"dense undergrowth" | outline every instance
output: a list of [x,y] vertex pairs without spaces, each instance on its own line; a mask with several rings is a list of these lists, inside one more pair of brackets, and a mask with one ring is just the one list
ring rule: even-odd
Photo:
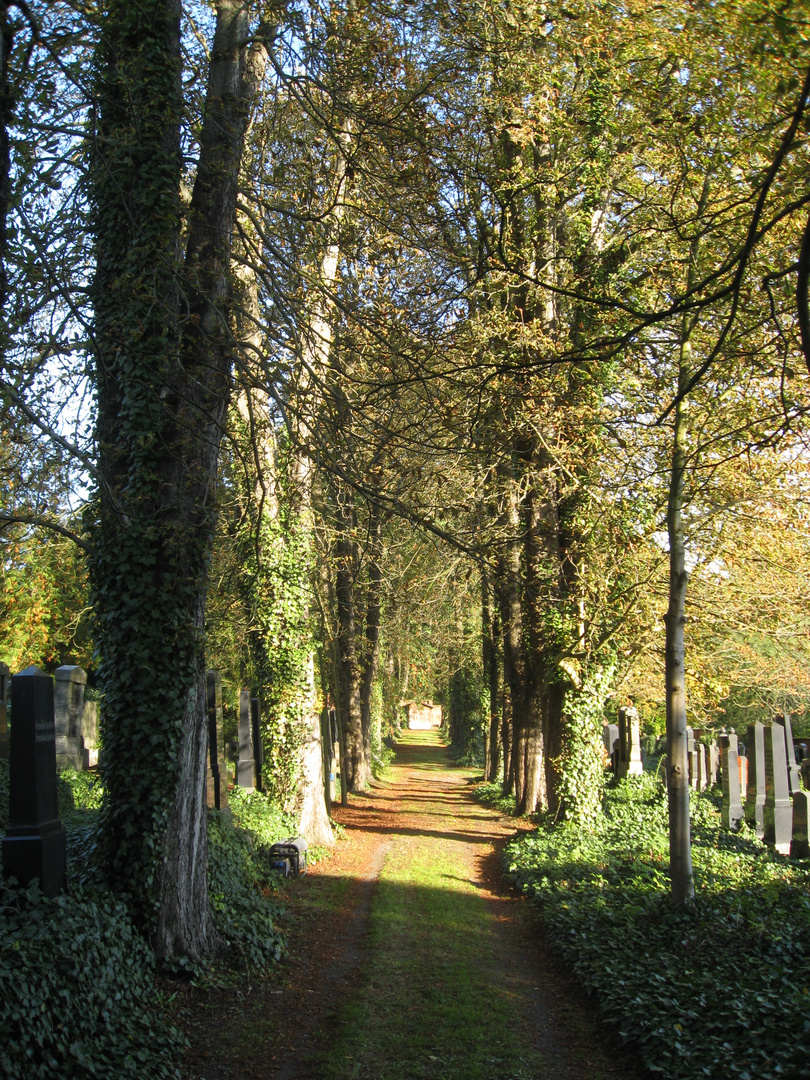
[[[66,828],[68,852],[68,892],[52,900],[36,888],[0,888],[0,1075],[16,1080],[64,1077],[148,1077],[152,1080],[173,1080],[179,1076],[177,1063],[185,1038],[162,1017],[162,1003],[155,984],[155,960],[147,941],[135,930],[124,905],[107,891],[97,856],[96,829],[102,789],[94,775],[67,770],[59,776],[59,814]],[[262,967],[280,957],[284,941],[275,924],[279,908],[273,897],[275,874],[266,855],[269,844],[293,832],[295,822],[259,793],[236,792],[232,800],[232,819],[211,810],[209,817],[209,891],[216,930],[229,948],[227,970]],[[6,827],[8,811],[8,763],[0,760],[0,831]]]
[[737,835],[720,830],[717,796],[707,795],[692,800],[693,854],[697,899],[693,910],[674,911],[669,899],[667,814],[664,789],[655,776],[629,778],[607,792],[602,814],[591,832],[569,823],[543,827],[514,839],[505,852],[506,867],[517,885],[540,902],[552,938],[585,986],[594,993],[607,1017],[636,1045],[647,1068],[675,1080],[770,1080],[805,1077],[810,1053],[810,863],[788,860],[769,851],[745,826]]

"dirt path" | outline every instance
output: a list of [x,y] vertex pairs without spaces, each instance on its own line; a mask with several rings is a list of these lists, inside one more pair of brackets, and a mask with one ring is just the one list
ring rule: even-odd
[[533,907],[511,893],[500,875],[499,853],[516,823],[476,803],[470,794],[472,771],[454,768],[434,733],[410,732],[402,739],[389,781],[333,813],[348,833],[332,854],[287,889],[289,956],[270,979],[224,992],[191,991],[182,1008],[192,1042],[186,1077],[190,1080],[428,1080],[639,1080],[644,1074],[619,1047],[570,978],[548,954]]

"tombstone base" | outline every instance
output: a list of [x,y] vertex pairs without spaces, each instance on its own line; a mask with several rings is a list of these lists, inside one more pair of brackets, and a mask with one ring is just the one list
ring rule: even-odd
[[736,807],[723,805],[721,808],[721,828],[731,831],[737,831],[745,817],[741,806]]
[[66,838],[64,828],[58,820],[38,826],[9,826],[2,842],[3,877],[7,879],[13,877],[23,886],[29,885],[34,878],[39,879],[40,888],[48,897],[55,897],[66,888]]
[[745,811],[745,821],[753,828],[758,839],[763,839],[764,835],[764,805],[755,803],[752,805],[747,801]]
[[83,771],[84,745],[83,738],[75,736],[56,736],[56,761],[57,769],[72,768],[78,771]]
[[772,846],[781,854],[789,854],[793,828],[793,818],[791,802],[787,801],[772,808],[766,805],[764,815],[764,842]]

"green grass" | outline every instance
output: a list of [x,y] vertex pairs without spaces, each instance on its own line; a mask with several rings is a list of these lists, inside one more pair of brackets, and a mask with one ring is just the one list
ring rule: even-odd
[[[496,926],[483,898],[472,883],[463,845],[448,836],[401,836],[393,840],[372,900],[367,960],[342,1006],[330,1053],[318,1062],[318,1075],[325,1080],[514,1080],[535,1076],[539,1066],[535,1052],[523,1045],[515,1014],[515,1001],[504,983]],[[423,755],[419,770],[447,769],[446,758],[438,753],[434,762],[427,739],[411,739]],[[420,812],[447,814],[446,804],[420,804]],[[453,831],[453,819],[448,817],[436,828]],[[401,809],[412,809],[406,799]]]

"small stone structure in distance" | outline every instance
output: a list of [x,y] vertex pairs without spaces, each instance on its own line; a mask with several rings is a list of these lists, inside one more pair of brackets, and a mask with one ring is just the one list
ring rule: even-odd
[[441,727],[442,719],[442,707],[430,701],[401,701],[400,706],[406,713],[409,730],[429,730]]

